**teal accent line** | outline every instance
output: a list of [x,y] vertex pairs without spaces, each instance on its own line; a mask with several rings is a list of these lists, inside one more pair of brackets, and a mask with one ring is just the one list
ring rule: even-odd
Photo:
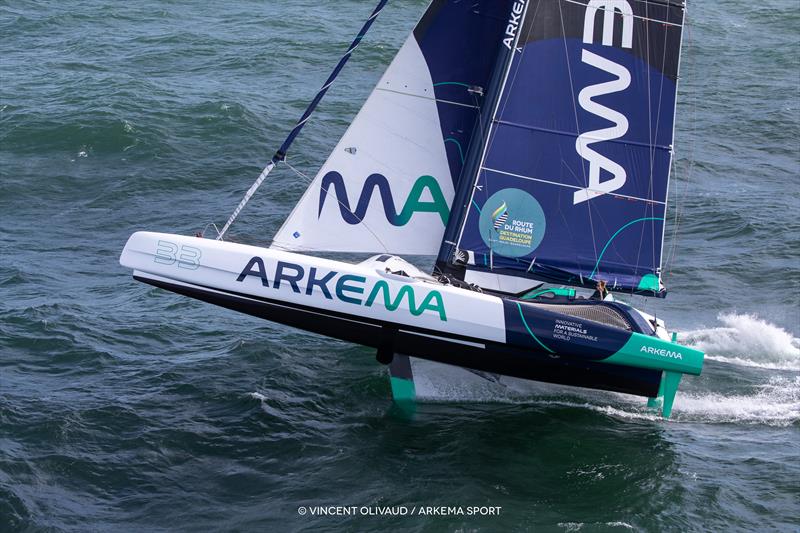
[[468,88],[470,87],[470,85],[462,82],[440,82],[433,84],[434,87],[444,85],[455,85],[462,86]]
[[594,276],[597,270],[603,255],[610,244],[614,240],[618,234],[628,227],[636,223],[645,221],[650,220],[658,220],[663,222],[665,220],[663,218],[653,217],[646,217],[631,221],[624,225],[614,233],[603,248],[598,258],[595,266],[593,270],[589,276],[590,279]]
[[472,199],[472,203],[474,207],[475,207],[479,214],[481,213],[481,210],[477,203],[473,200]]
[[537,338],[528,325],[525,318],[521,308],[521,306],[518,302],[517,305],[522,322],[528,332],[535,341],[546,350],[551,353],[555,353],[554,351],[546,346]]
[[450,137],[449,137],[444,140],[445,143],[450,142],[455,143],[457,147],[459,152],[460,158],[462,165],[465,161],[465,160],[462,147],[457,139]]

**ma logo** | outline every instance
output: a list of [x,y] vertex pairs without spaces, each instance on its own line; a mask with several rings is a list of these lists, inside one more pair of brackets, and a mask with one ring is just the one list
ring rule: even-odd
[[[366,215],[374,190],[377,189],[381,200],[387,221],[394,226],[405,226],[416,212],[438,213],[445,227],[449,217],[449,207],[436,179],[428,175],[421,176],[415,182],[401,210],[397,212],[389,182],[385,176],[375,173],[370,175],[365,182],[362,189],[355,210],[351,209],[344,180],[340,173],[331,170],[322,178],[320,195],[318,216],[321,216],[322,210],[329,193],[333,193],[337,202],[340,213],[345,222],[352,225],[360,224]],[[422,198],[427,189],[431,200],[424,202]]]
[[[575,146],[579,155],[589,162],[589,184],[588,188],[575,191],[573,204],[577,204],[621,188],[626,182],[626,171],[621,165],[589,147],[594,143],[618,139],[627,133],[629,125],[627,118],[622,114],[593,100],[593,98],[622,91],[628,88],[631,82],[631,74],[625,67],[583,48],[581,58],[582,62],[614,76],[614,80],[589,86],[581,90],[578,96],[579,105],[586,111],[613,123],[613,126],[584,133],[577,138]],[[622,16],[621,47],[631,49],[632,45],[634,15],[631,7],[626,0],[590,0],[587,5],[585,14],[583,44],[592,44],[594,40],[595,18],[599,11],[603,13],[602,32],[602,46],[613,46],[614,22],[617,12]],[[604,181],[600,180],[602,169],[611,174],[612,178]]]

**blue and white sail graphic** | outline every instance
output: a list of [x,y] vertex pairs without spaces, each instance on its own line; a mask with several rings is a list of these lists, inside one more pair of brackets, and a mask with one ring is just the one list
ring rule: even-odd
[[321,169],[275,237],[272,245],[284,249],[436,255],[449,217],[452,200],[474,133],[480,130],[478,117],[484,105],[483,93],[495,68],[505,26],[505,17],[513,0],[433,0],[430,5]]
[[[684,11],[683,3],[670,0],[528,0],[516,47],[493,114],[483,153],[475,165],[467,212],[450,223],[458,226],[457,246],[475,261],[466,268],[575,285],[593,286],[598,279],[619,290],[664,296],[665,292],[660,282],[661,253],[672,147],[677,78]],[[482,231],[501,202],[513,200],[517,203],[504,225],[508,230],[499,243]]]

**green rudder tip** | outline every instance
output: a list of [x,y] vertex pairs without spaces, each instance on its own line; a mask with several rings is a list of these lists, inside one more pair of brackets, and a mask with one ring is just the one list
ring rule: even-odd
[[670,417],[674,401],[682,375],[680,372],[664,372],[662,383],[664,393],[664,397],[662,411],[662,417],[666,419]]
[[416,392],[413,374],[409,357],[404,354],[395,354],[389,366],[390,382],[392,398],[396,406],[406,414],[413,415],[416,409]]
[[413,380],[411,380],[395,377],[390,377],[390,381],[393,401],[398,402],[414,402],[416,397],[415,390],[415,386]]

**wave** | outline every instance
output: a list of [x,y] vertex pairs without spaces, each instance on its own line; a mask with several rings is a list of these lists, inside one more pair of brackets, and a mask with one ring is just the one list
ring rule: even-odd
[[[768,383],[757,386],[752,394],[733,394],[686,392],[679,391],[676,397],[671,422],[709,423],[720,424],[724,423],[761,425],[784,427],[800,424],[800,375],[792,379],[777,377],[771,378]],[[619,397],[629,405],[616,405],[600,406],[588,403],[581,406],[618,418],[660,420],[660,415],[641,407],[638,398]]]
[[700,329],[679,334],[680,343],[706,352],[706,359],[746,366],[770,369],[800,371],[800,340],[787,331],[752,314],[721,313],[718,318],[724,327]]
[[[419,399],[424,402],[467,402],[530,405],[536,407],[575,408],[592,410],[614,418],[657,421],[663,420],[659,414],[647,408],[645,399],[623,394],[584,390],[504,377],[494,381],[480,378],[464,370],[426,361],[412,360]],[[800,376],[789,377],[773,376],[767,382],[753,387],[749,392],[732,394],[712,392],[679,391],[675,401],[671,422],[688,423],[721,423],[754,424],[782,427],[800,424]]]
[[768,383],[757,386],[754,394],[727,395],[716,393],[679,393],[675,402],[675,420],[680,421],[688,420],[704,422],[719,422],[764,424],[778,426],[787,426],[800,423],[800,375],[793,378],[772,377]]

